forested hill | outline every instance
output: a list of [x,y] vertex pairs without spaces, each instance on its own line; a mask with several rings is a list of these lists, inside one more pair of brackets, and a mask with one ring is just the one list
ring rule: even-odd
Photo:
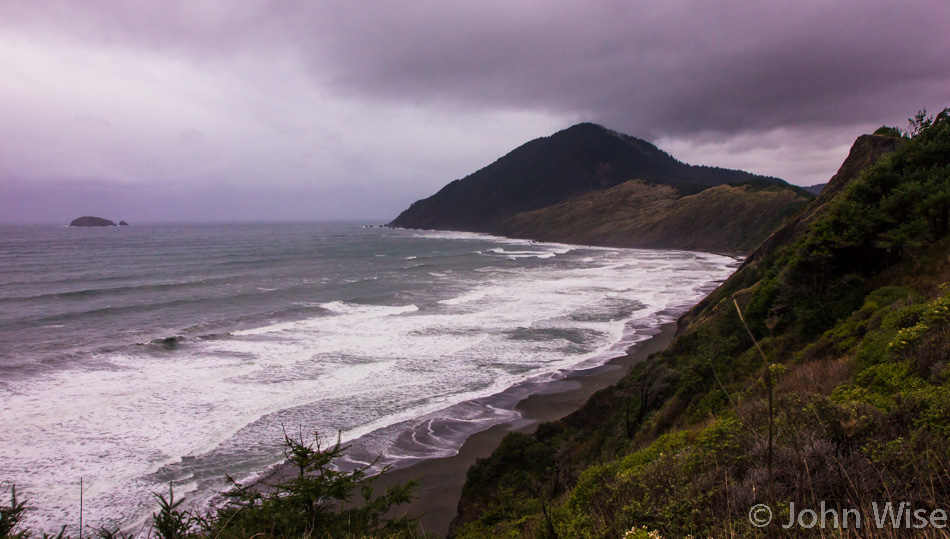
[[[594,395],[580,410],[558,422],[541,425],[533,435],[510,434],[490,458],[478,462],[469,472],[453,533],[461,537],[790,537],[945,537],[939,529],[886,530],[779,527],[790,520],[790,503],[802,508],[858,509],[866,523],[874,522],[873,505],[906,503],[910,511],[950,510],[950,245],[950,109],[901,136],[895,128],[859,138],[847,160],[819,198],[800,208],[750,256],[740,270],[680,320],[677,336],[667,349],[634,367],[620,383]],[[774,516],[770,527],[754,528],[748,516],[756,504],[767,504]]]
[[[690,165],[681,162],[649,143],[587,122],[524,144],[488,166],[460,180],[453,181],[431,197],[414,203],[389,224],[394,227],[485,232],[527,238],[626,246],[645,246],[729,250],[742,250],[762,238],[753,233],[766,229],[765,236],[784,214],[811,195],[776,178],[764,177],[741,171]],[[695,199],[680,200],[711,188],[744,185],[737,189],[721,189],[707,199],[715,202],[706,208]],[[721,230],[715,223],[723,208],[730,208],[732,230]],[[680,230],[675,224],[687,222],[710,222],[701,230]],[[605,236],[603,229],[619,227],[623,232]],[[767,212],[775,220],[760,223],[763,212]]]

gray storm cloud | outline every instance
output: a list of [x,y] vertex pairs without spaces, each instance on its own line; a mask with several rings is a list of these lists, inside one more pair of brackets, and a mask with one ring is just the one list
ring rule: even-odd
[[[144,213],[157,220],[237,219],[248,215],[243,197],[257,202],[253,218],[296,219],[392,216],[406,204],[483,165],[522,142],[584,119],[651,140],[689,162],[743,168],[804,184],[826,181],[856,136],[883,123],[899,124],[920,107],[939,108],[950,104],[950,41],[944,27],[950,16],[950,3],[855,1],[792,3],[723,1],[619,2],[316,2],[264,1],[68,2],[12,0],[0,5],[0,84],[0,192],[6,220],[48,218],[96,200],[148,200],[149,196],[177,197],[192,194],[189,204]],[[54,194],[67,189],[77,193],[63,201]]]

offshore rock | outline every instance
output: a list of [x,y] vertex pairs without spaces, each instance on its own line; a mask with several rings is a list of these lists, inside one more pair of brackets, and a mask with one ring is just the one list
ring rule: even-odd
[[117,226],[114,222],[103,218],[90,216],[83,216],[72,221],[69,226],[72,227],[81,227],[104,226]]

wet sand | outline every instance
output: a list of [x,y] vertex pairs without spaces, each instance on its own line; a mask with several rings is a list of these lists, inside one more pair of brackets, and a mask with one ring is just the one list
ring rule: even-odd
[[632,346],[624,356],[613,359],[603,366],[570,372],[565,378],[545,384],[543,388],[520,401],[516,406],[522,417],[512,422],[500,424],[470,436],[455,455],[449,457],[428,459],[392,471],[377,479],[376,488],[403,483],[416,477],[422,485],[416,492],[417,498],[411,505],[401,507],[400,512],[406,509],[413,515],[421,515],[421,525],[425,531],[444,537],[455,514],[468,468],[478,459],[489,456],[509,431],[532,432],[539,423],[558,420],[576,410],[594,393],[619,381],[632,366],[647,358],[650,354],[664,349],[671,341],[675,333],[676,322],[662,325],[653,337]]

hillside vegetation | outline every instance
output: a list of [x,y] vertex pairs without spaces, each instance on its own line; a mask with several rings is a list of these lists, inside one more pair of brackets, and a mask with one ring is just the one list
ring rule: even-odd
[[[800,208],[746,260],[741,269],[683,318],[672,346],[633,368],[620,383],[594,395],[582,409],[560,421],[541,425],[534,435],[510,434],[490,458],[478,462],[469,472],[453,533],[461,537],[863,537],[947,537],[947,528],[875,526],[875,505],[906,503],[910,514],[940,515],[950,504],[950,284],[950,110],[931,120],[919,117],[910,137],[888,130],[858,139],[847,161],[819,198]],[[779,526],[789,522],[791,507],[819,509],[860,510],[864,527],[829,527]],[[753,527],[748,514],[756,504],[766,504],[775,516],[769,527]]]

